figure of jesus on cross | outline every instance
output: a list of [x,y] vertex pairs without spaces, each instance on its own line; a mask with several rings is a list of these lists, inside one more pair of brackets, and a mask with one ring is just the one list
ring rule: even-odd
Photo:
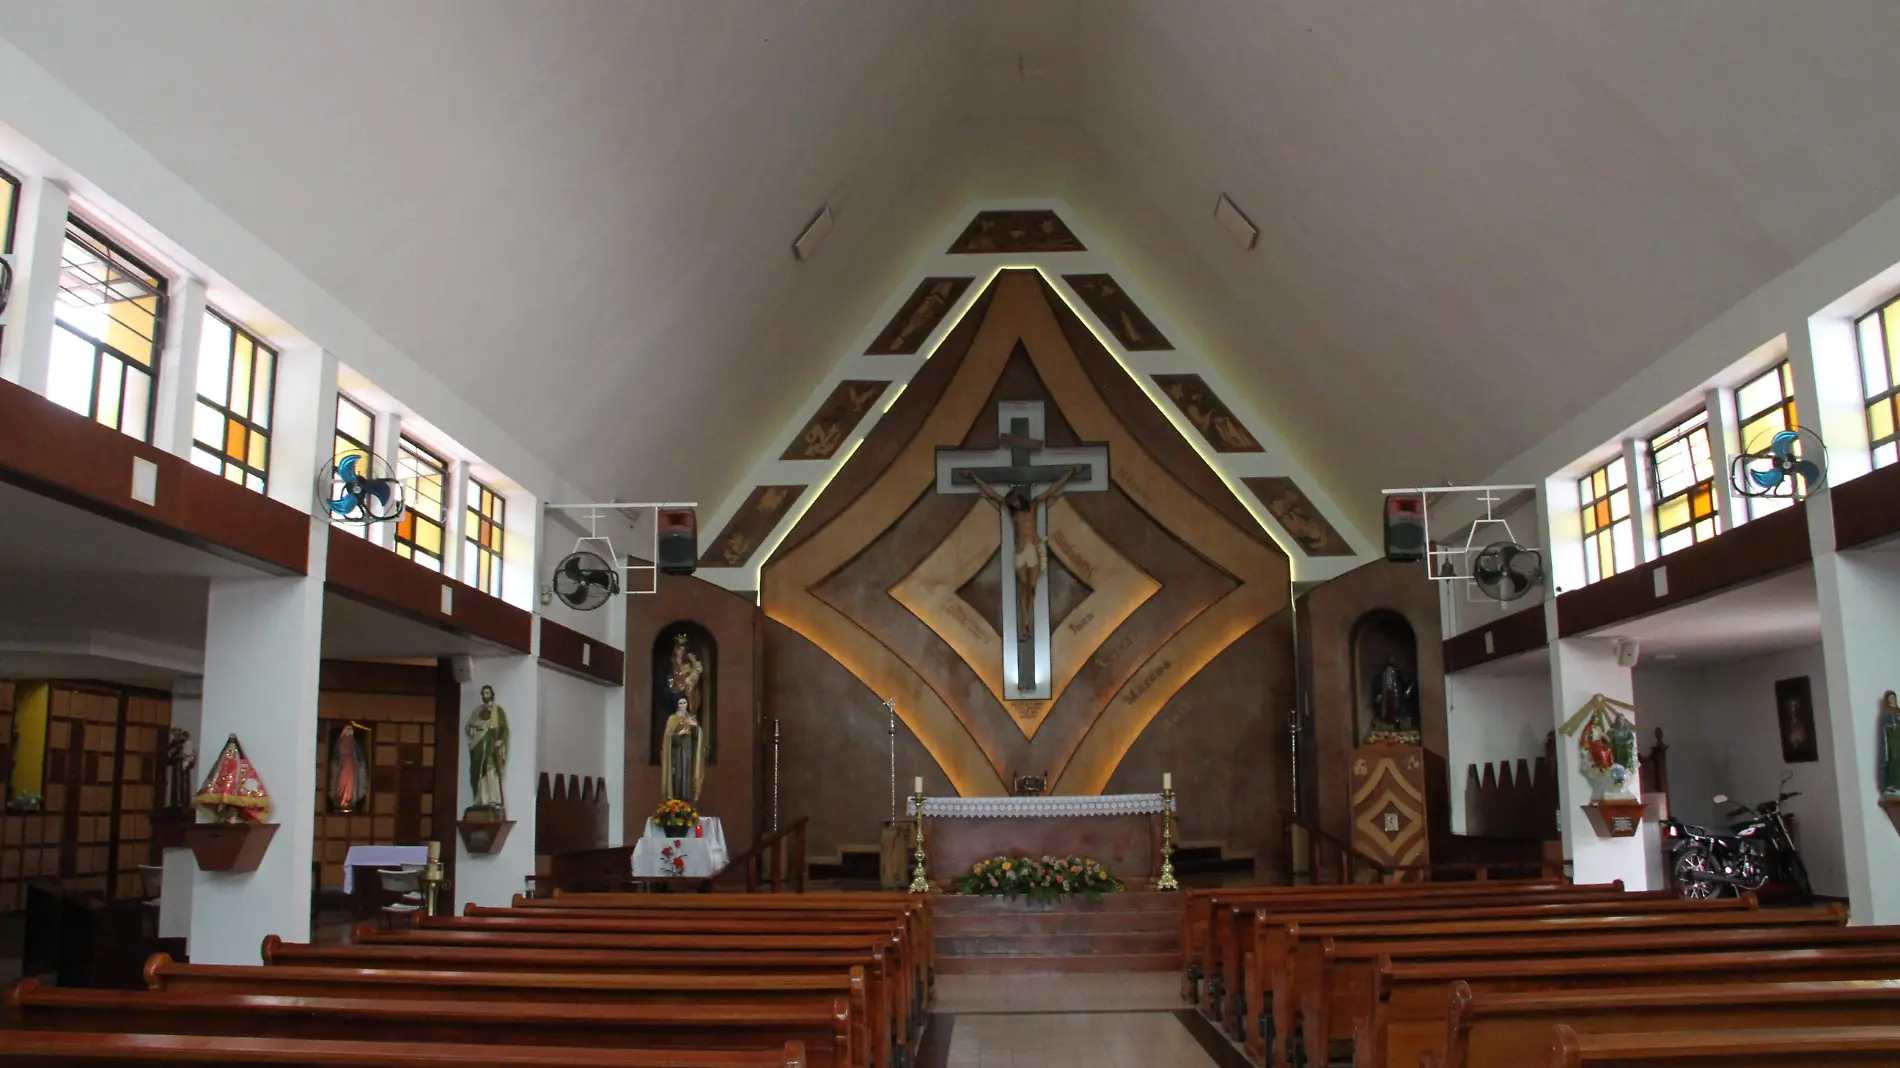
[[1071,479],[1088,471],[1085,467],[1075,465],[1032,497],[1027,486],[1012,486],[1007,493],[1001,493],[973,471],[967,475],[981,493],[1004,513],[1012,524],[1015,546],[1014,566],[1017,607],[1016,617],[1019,641],[1032,641],[1035,616],[1034,605],[1041,578],[1048,565],[1047,543],[1038,530],[1037,507],[1057,499]]

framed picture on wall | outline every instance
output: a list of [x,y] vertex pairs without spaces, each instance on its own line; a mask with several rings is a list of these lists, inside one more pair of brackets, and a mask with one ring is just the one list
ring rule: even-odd
[[1809,677],[1804,676],[1776,681],[1775,697],[1784,763],[1814,762],[1818,760],[1818,745]]

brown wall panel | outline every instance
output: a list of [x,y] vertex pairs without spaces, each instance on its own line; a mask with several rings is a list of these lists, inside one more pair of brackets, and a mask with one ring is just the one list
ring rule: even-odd
[[537,617],[539,628],[538,654],[540,661],[583,678],[610,686],[620,686],[624,677],[625,655],[620,649],[574,630],[544,617]]
[[[280,574],[306,573],[310,533],[309,516],[196,467],[186,461],[70,411],[21,386],[0,379],[0,478],[158,535]],[[131,498],[134,458],[147,460],[157,467],[157,489],[152,506]]]
[[[1547,635],[1544,604],[1538,603],[1503,616],[1486,625],[1474,628],[1445,640],[1443,644],[1444,671],[1452,673],[1545,646],[1547,642]],[[1492,646],[1487,650],[1486,644],[1487,635]]]
[[[366,540],[334,528],[330,532],[326,587],[361,601],[447,630],[486,639],[526,653],[532,649],[533,615],[451,577],[431,571]],[[442,588],[452,588],[452,612],[442,612]]]
[[1860,477],[1831,487],[1828,492],[1833,514],[1836,549],[1845,549],[1879,540],[1900,532],[1900,463],[1876,470]]

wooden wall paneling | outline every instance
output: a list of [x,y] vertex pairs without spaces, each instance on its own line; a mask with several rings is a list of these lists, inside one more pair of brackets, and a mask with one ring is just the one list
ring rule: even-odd
[[1836,549],[1847,549],[1875,542],[1900,533],[1900,465],[1891,465],[1828,488],[1828,496],[1833,515]]
[[[199,468],[182,459],[76,414],[24,387],[0,379],[0,479],[10,482],[139,529],[277,574],[304,574],[307,569],[310,529],[307,515]],[[131,498],[134,460],[144,460],[156,466],[158,487],[151,506]]]
[[923,279],[867,349],[865,355],[902,355],[915,354],[973,282],[973,277],[928,277]]
[[[1571,637],[1690,601],[1812,562],[1805,501],[1762,517],[1703,542],[1578,589],[1557,595],[1558,636]],[[1658,596],[1655,572],[1666,568],[1666,592]]]
[[[481,638],[524,652],[532,651],[533,615],[447,575],[434,572],[364,539],[333,528],[330,532],[326,588],[361,601],[449,631]],[[443,589],[451,591],[451,612],[443,612]]]
[[1544,604],[1538,603],[1497,618],[1491,622],[1445,639],[1443,643],[1444,670],[1451,674],[1548,645]]
[[323,660],[320,665],[319,690],[327,694],[352,693],[392,696],[433,696],[436,690],[434,664],[407,664],[342,660]]
[[454,821],[461,817],[459,786],[465,757],[465,744],[461,726],[462,714],[461,684],[456,681],[452,660],[442,657],[435,665],[434,732],[439,744],[434,759],[430,840],[442,842],[441,857],[446,883],[441,892],[439,912],[456,915],[455,901],[456,837],[450,830]]
[[[319,696],[318,747],[313,886],[339,890],[344,880],[343,863],[350,846],[383,844],[418,845],[433,839],[438,828],[438,725],[432,666],[391,665],[329,661],[324,665],[324,679],[356,687],[384,678],[395,692],[323,689]],[[335,734],[346,723],[356,723],[370,730],[371,795],[367,806],[350,813],[334,812],[327,796],[334,771],[332,745]],[[430,682],[429,690],[416,692],[419,681]],[[452,746],[459,735],[446,740]]]
[[540,662],[581,678],[608,686],[619,686],[624,682],[625,656],[623,651],[609,644],[590,637],[545,617],[537,617],[539,629],[538,655]]
[[545,855],[606,848],[608,839],[609,800],[606,794],[606,780],[600,777],[541,772],[537,784],[535,835],[535,853]]

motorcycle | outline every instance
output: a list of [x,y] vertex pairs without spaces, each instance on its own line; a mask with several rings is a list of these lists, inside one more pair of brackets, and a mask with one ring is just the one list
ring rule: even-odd
[[1751,807],[1719,794],[1712,798],[1717,805],[1733,805],[1732,817],[1743,817],[1742,825],[1731,833],[1722,835],[1672,817],[1663,822],[1663,837],[1671,855],[1670,870],[1675,884],[1685,899],[1704,899],[1762,889],[1772,882],[1787,887],[1802,905],[1813,902],[1808,873],[1790,837],[1782,806],[1801,792],[1785,790],[1792,773],[1783,773],[1778,799]]

